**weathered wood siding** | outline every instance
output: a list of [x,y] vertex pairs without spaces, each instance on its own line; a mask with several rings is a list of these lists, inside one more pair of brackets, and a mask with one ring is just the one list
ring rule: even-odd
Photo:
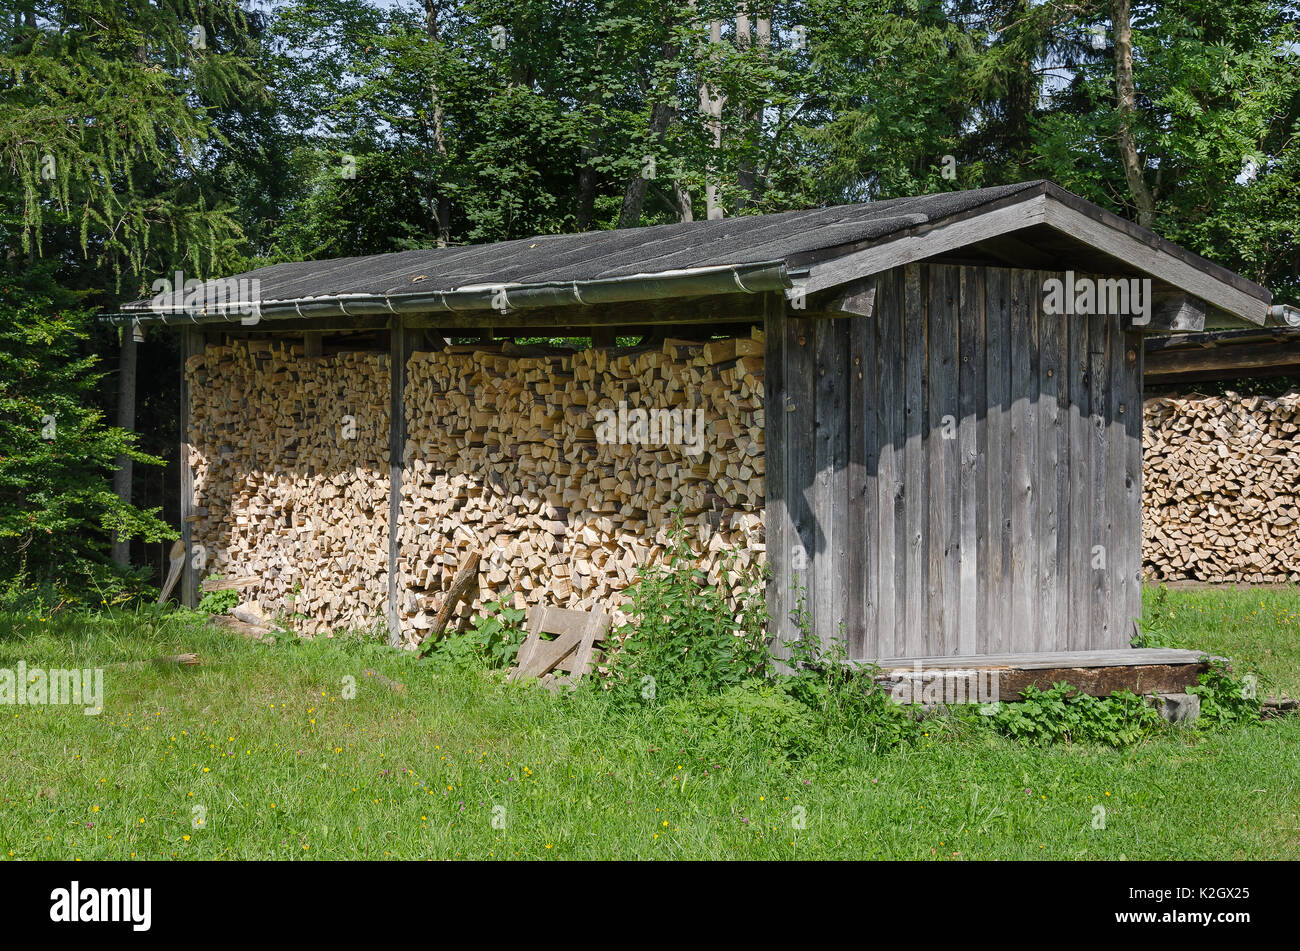
[[1051,316],[1041,312],[1043,281],[1061,275],[1041,271],[920,264],[880,274],[873,316],[829,319],[778,308],[769,313],[767,338],[768,430],[767,535],[775,648],[799,635],[795,615],[805,610],[810,630],[824,644],[842,637],[852,659],[1125,647],[1140,609],[1141,339],[1122,330],[1120,317]]

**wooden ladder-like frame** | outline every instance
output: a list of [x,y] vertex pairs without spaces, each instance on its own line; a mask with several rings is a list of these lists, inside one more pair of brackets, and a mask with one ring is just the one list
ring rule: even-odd
[[[583,675],[590,672],[596,644],[604,641],[608,633],[609,619],[603,610],[597,609],[589,613],[541,605],[530,611],[530,631],[519,652],[517,665],[507,677],[512,682],[531,677],[539,678],[541,685],[554,692],[563,687],[574,688]],[[555,634],[554,640],[542,640],[542,634]]]

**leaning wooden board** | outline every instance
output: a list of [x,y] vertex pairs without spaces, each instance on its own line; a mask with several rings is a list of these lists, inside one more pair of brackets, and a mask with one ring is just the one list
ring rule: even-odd
[[[607,615],[601,610],[586,613],[542,605],[530,612],[530,628],[528,636],[520,649],[517,665],[508,678],[511,682],[535,676],[549,689],[557,689],[561,686],[574,686],[591,668],[596,643],[604,641],[609,627]],[[542,634],[555,634],[555,640],[542,640]],[[556,669],[568,675],[563,677],[553,674]]]

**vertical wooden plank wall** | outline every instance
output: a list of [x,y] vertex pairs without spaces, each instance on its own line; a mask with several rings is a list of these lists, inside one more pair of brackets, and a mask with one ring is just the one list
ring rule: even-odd
[[1038,509],[1040,500],[1037,418],[1039,395],[1039,352],[1037,302],[1042,296],[1033,272],[1014,268],[1011,272],[1010,323],[1011,363],[1009,453],[1011,460],[1009,487],[1009,503],[1011,530],[1011,626],[1005,641],[1014,652],[1034,651],[1038,625],[1039,561]]
[[863,660],[1011,651],[1104,649],[1126,646],[1140,606],[1141,336],[1123,333],[1120,318],[1044,314],[1041,304],[1049,272],[923,264],[897,268],[878,276],[875,312],[868,318],[798,317],[777,297],[768,315],[767,358],[768,556],[773,578],[768,600],[778,641],[798,636],[793,616],[803,599],[811,630],[823,645],[843,637],[852,657]]
[[1109,646],[1115,646],[1112,641],[1111,596],[1112,561],[1119,551],[1110,534],[1110,512],[1108,507],[1113,495],[1108,490],[1107,416],[1110,381],[1108,351],[1110,340],[1110,325],[1119,321],[1102,315],[1093,315],[1086,318],[1089,330],[1089,438],[1091,454],[1091,468],[1088,481],[1091,494],[1091,526],[1086,529],[1090,548],[1089,571],[1091,578],[1089,626],[1084,635],[1085,642],[1090,645],[1099,640]]
[[1121,333],[1116,336],[1112,352],[1112,380],[1122,380],[1122,385],[1113,389],[1109,439],[1110,455],[1109,466],[1115,477],[1114,511],[1119,514],[1112,519],[1113,543],[1118,546],[1119,557],[1114,566],[1113,615],[1120,629],[1111,633],[1115,646],[1125,646],[1130,642],[1135,620],[1141,616],[1141,534],[1128,529],[1141,523],[1142,465],[1142,419],[1143,339],[1140,333]]
[[815,529],[815,558],[811,559],[812,591],[811,606],[813,635],[824,645],[846,638],[848,550],[848,434],[852,424],[849,412],[849,378],[847,370],[850,321],[846,319],[813,319],[809,328],[814,345],[813,454],[812,516]]
[[846,527],[848,554],[845,569],[847,650],[852,658],[862,656],[875,645],[873,636],[867,641],[877,624],[880,560],[872,545],[863,542],[877,535],[879,490],[878,485],[877,413],[880,404],[876,398],[878,371],[876,352],[878,320],[858,319],[849,322],[847,370],[849,374],[847,516]]
[[[776,293],[765,307],[765,442],[767,459],[765,512],[767,557],[771,572],[768,595],[772,652],[779,661],[789,657],[788,643],[800,637],[799,617],[811,615],[819,595],[814,565],[820,564],[825,574],[821,594],[829,603],[822,612],[823,624],[844,610],[830,607],[832,557],[816,558],[828,541],[821,523],[833,517],[824,502],[814,505],[817,452],[821,452],[823,465],[831,467],[821,482],[825,492],[834,480],[831,426],[824,427],[819,448],[816,427],[817,359],[816,320],[798,316],[782,295]],[[835,421],[837,427],[843,424],[848,410],[843,410]]]
[[928,485],[925,449],[929,431],[926,415],[927,370],[926,335],[927,328],[925,288],[920,267],[906,267],[904,271],[904,310],[903,333],[897,342],[902,344],[904,432],[901,459],[896,456],[896,465],[903,474],[904,519],[901,526],[895,525],[896,535],[900,530],[905,539],[902,619],[903,630],[902,647],[906,657],[925,653],[928,639],[928,530],[927,511]]
[[902,450],[905,440],[905,407],[902,399],[903,369],[898,354],[904,331],[905,282],[902,268],[896,268],[878,278],[874,320],[877,324],[876,347],[879,375],[876,391],[868,396],[876,405],[877,438],[878,508],[879,541],[873,542],[869,535],[863,542],[876,550],[879,567],[878,598],[879,605],[876,629],[867,631],[866,641],[869,646],[874,639],[876,646],[862,656],[900,656],[906,653],[905,614],[905,555],[908,543],[903,526],[906,504]]
[[[815,437],[816,409],[814,320],[790,316],[785,322],[784,345],[787,437],[785,498],[791,531],[788,550],[784,553],[792,567],[788,582],[792,613],[810,615],[817,602],[817,577],[815,569],[819,547],[824,544],[824,536],[813,511],[813,489],[815,478]],[[787,629],[788,640],[798,639],[798,626],[792,624]]]
[[928,493],[928,632],[924,649],[930,652],[946,654],[958,652],[961,607],[958,574],[961,541],[960,470],[958,463],[959,376],[958,349],[960,285],[958,268],[930,268],[928,276],[927,338],[928,378],[926,442]]
[[985,270],[964,267],[960,272],[959,364],[958,377],[960,425],[959,436],[960,459],[959,498],[961,528],[958,555],[960,586],[957,643],[958,654],[975,654],[980,636],[980,620],[986,616],[988,595],[979,570],[988,564],[988,497],[983,488],[987,478],[987,441],[985,399],[986,390],[985,333]]
[[[1062,384],[1068,362],[1066,329],[1063,316],[1046,314],[1038,308],[1038,455],[1036,480],[1039,487],[1037,532],[1039,560],[1037,625],[1032,650],[1046,651],[1068,641],[1068,618],[1062,607],[1068,597],[1064,574],[1069,558],[1068,524],[1062,525],[1061,515],[1068,512],[1068,440],[1065,426],[1068,410]],[[1029,272],[1041,280],[1042,272]]]
[[1010,639],[1011,609],[1009,584],[1001,583],[1010,579],[1012,568],[1011,538],[1010,453],[1011,365],[1012,331],[1010,316],[1010,270],[993,268],[986,271],[986,326],[984,343],[986,356],[986,397],[984,411],[987,415],[985,448],[986,460],[985,482],[976,488],[987,492],[985,511],[988,536],[987,563],[976,569],[986,592],[986,612],[977,618],[977,652],[992,653],[1012,650]]

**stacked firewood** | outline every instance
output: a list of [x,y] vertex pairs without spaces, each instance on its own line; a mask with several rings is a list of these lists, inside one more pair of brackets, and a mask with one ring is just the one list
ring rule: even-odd
[[186,371],[191,393],[190,456],[195,492],[193,531],[203,574],[256,578],[241,588],[245,601],[304,634],[343,628],[372,628],[384,623],[387,602],[388,514],[389,371],[387,354],[356,351],[306,358],[300,342],[254,340],[209,347],[188,361]]
[[1300,580],[1300,393],[1290,393],[1278,398],[1243,397],[1231,392],[1224,396],[1147,400],[1144,409],[1143,559],[1145,575],[1154,580],[1265,583]]
[[711,579],[740,595],[744,570],[763,561],[764,443],[762,338],[757,331],[751,336],[699,343],[671,340],[652,348],[523,354],[507,345],[459,346],[411,355],[405,394],[407,426],[399,535],[399,610],[404,631],[413,639],[428,629],[459,565],[475,550],[482,552],[478,599],[458,609],[463,616],[498,598],[520,607],[546,603],[578,609],[602,605],[620,621],[626,618],[626,589],[644,564],[666,562],[675,513],[686,527],[692,557]]

